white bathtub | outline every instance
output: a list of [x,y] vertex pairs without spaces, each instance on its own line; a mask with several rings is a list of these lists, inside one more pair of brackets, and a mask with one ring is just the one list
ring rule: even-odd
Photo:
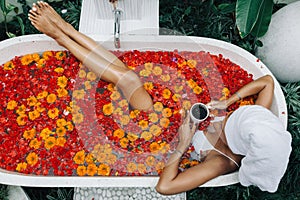
[[[266,66],[250,53],[234,45],[225,42],[212,39],[197,37],[175,36],[122,36],[121,41],[121,50],[131,50],[136,49],[141,50],[169,50],[173,51],[174,49],[192,51],[198,51],[202,50],[216,54],[221,54],[254,75],[254,79],[264,75],[269,74],[273,76]],[[15,172],[12,172],[0,169],[0,183],[10,185],[49,187],[152,187],[156,185],[158,177],[149,176],[135,177],[105,177],[51,176],[26,175]],[[31,35],[27,36],[18,37],[0,42],[0,62],[1,64],[11,59],[17,55],[22,55],[35,52],[40,52],[48,50],[62,50],[63,48],[59,46],[50,38],[44,35]],[[275,80],[275,93],[272,108],[273,113],[277,115],[287,128],[287,112],[285,99],[280,87],[279,83]],[[204,184],[203,187],[223,186],[233,184],[238,182],[237,172],[220,176]],[[97,41],[101,42],[103,46],[108,49],[115,50],[113,44],[113,38],[106,36],[91,36]]]

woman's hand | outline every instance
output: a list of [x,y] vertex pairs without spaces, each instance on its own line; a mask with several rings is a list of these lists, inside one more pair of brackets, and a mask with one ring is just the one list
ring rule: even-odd
[[207,104],[208,108],[214,110],[214,109],[218,109],[222,110],[227,109],[227,101],[225,100],[221,100],[223,101],[212,101]]
[[194,122],[191,128],[190,123],[190,118],[189,111],[187,111],[183,124],[180,126],[179,131],[179,143],[177,149],[183,152],[186,150],[186,149],[190,144],[194,135],[197,126]]

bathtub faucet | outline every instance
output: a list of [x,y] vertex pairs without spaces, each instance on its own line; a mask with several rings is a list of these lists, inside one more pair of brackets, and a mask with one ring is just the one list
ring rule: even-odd
[[118,9],[115,7],[113,11],[114,13],[114,19],[115,17],[114,26],[114,42],[115,48],[120,48],[120,20],[122,12],[120,9]]

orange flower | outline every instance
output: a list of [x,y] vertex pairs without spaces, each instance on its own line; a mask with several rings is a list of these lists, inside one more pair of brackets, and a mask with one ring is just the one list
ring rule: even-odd
[[57,98],[55,94],[49,94],[47,97],[47,102],[50,103],[54,103],[55,102]]
[[169,99],[171,96],[171,91],[169,89],[165,89],[162,91],[162,95],[164,99]]
[[132,110],[134,111],[131,111],[129,116],[130,116],[131,119],[133,119],[137,117],[139,115],[140,111],[136,110]]
[[188,59],[187,64],[190,68],[195,68],[197,64],[197,61],[195,60],[189,60]]
[[17,168],[16,166],[16,171],[20,171],[19,172],[26,170],[27,166],[27,163],[25,162],[21,162],[23,163],[18,163]]
[[136,171],[137,169],[137,165],[133,162],[129,162],[126,167],[127,171],[127,172],[132,173]]
[[203,68],[202,70],[202,74],[207,77],[209,74],[209,70],[207,68]]
[[59,114],[59,110],[57,108],[53,108],[47,111],[49,112],[47,113],[49,118],[53,119],[57,117]]
[[42,91],[44,92],[41,92],[37,95],[37,99],[42,99],[48,96],[48,92],[46,91]]
[[33,166],[34,165],[38,162],[38,155],[34,152],[32,152],[27,155],[26,160],[28,164]]
[[11,110],[15,109],[16,105],[17,107],[17,102],[14,100],[12,100],[7,103],[7,109],[9,110]]
[[193,88],[193,92],[196,94],[198,94],[202,93],[202,88],[198,86],[197,86]]
[[88,164],[87,169],[87,175],[92,176],[94,176],[96,173],[98,169],[96,165],[94,164]]
[[86,175],[87,171],[86,167],[84,166],[78,166],[76,171],[79,176],[83,176]]
[[82,88],[81,90],[74,90],[72,94],[72,96],[76,99],[83,99],[85,94],[85,92]]
[[109,166],[106,164],[100,164],[98,168],[98,175],[104,176],[108,176],[109,175],[111,170]]
[[123,112],[121,108],[119,107],[117,107],[114,111],[113,113],[117,115],[123,115]]
[[173,101],[178,102],[180,100],[181,96],[180,94],[174,94],[172,97]]
[[37,53],[33,53],[35,54],[31,54],[32,60],[36,62],[38,62],[40,59],[40,55]]
[[168,74],[164,74],[166,75],[162,75],[159,77],[163,80],[162,81],[166,82],[170,80],[170,75]]
[[30,106],[35,106],[38,102],[35,96],[29,96],[31,97],[27,98],[27,104]]
[[156,160],[154,156],[148,156],[146,159],[146,164],[151,167],[152,166],[154,166]]
[[187,100],[183,101],[183,103],[182,107],[185,111],[186,110],[190,109],[191,105],[191,102]]
[[161,162],[157,162],[157,164],[155,166],[156,171],[160,174],[165,166],[165,163],[160,161]]
[[67,140],[63,137],[58,137],[56,140],[56,145],[59,146],[63,147],[65,145],[66,141]]
[[142,138],[147,141],[149,141],[153,136],[150,132],[146,131],[144,131],[143,133],[142,131],[141,138]]
[[115,91],[116,89],[115,85],[111,83],[110,82],[107,86],[107,90],[111,92]]
[[78,152],[74,155],[73,160],[76,164],[84,164],[85,158],[85,154],[84,150],[82,150]]
[[168,118],[172,116],[172,110],[170,108],[166,108],[164,109],[163,109],[162,113],[163,117],[167,117]]
[[59,51],[57,52],[56,52],[55,56],[57,60],[64,60],[62,59],[66,58],[66,53],[63,51]]
[[130,132],[127,134],[127,138],[132,142],[136,141],[138,139],[138,135],[135,134],[131,132]]
[[123,130],[122,129],[118,129],[114,131],[113,134],[114,137],[123,138],[125,134]]
[[68,131],[72,131],[74,128],[74,127],[72,123],[73,122],[67,122],[66,127]]
[[107,158],[107,154],[102,152],[97,152],[94,156],[97,160],[97,161],[101,163],[105,162],[106,158]]
[[91,82],[89,81],[85,81],[84,83],[86,91],[87,90],[88,90],[92,88]]
[[141,163],[140,162],[137,166],[137,169],[140,174],[144,174],[146,172],[146,168],[145,164]]
[[130,121],[130,117],[127,115],[123,115],[120,120],[121,125],[127,125]]
[[155,113],[150,113],[149,116],[149,120],[154,123],[158,121],[158,115]]
[[59,127],[63,127],[67,125],[67,124],[66,120],[62,118],[63,119],[60,119],[56,120],[56,126]]
[[26,54],[28,55],[25,55],[21,57],[21,61],[22,65],[28,65],[33,62],[33,59],[31,54]]
[[226,87],[225,86],[222,90],[222,95],[226,97],[228,97],[230,94],[230,90]]
[[44,59],[48,60],[50,56],[51,58],[53,56],[53,52],[50,51],[46,51],[42,53],[44,54],[42,55]]
[[46,138],[45,141],[44,145],[47,150],[48,148],[48,150],[52,148],[56,145],[57,141],[56,143],[56,138],[52,136],[50,136]]
[[17,124],[20,126],[21,126],[25,125],[28,117],[27,116],[27,115],[22,114],[18,116],[16,122],[17,120]]
[[170,120],[167,118],[161,118],[160,121],[160,125],[165,128],[167,128],[169,126]]
[[153,70],[153,74],[159,76],[157,75],[161,75],[162,74],[162,70],[161,67],[157,66],[155,66]]
[[145,82],[143,85],[146,90],[152,90],[154,87],[152,82]]
[[20,115],[24,115],[26,111],[26,109],[25,105],[22,104],[21,107],[20,105],[16,111],[16,113]]
[[91,153],[89,154],[85,157],[85,162],[88,164],[93,164],[94,162],[94,158],[92,154]]
[[153,134],[155,136],[159,136],[162,132],[161,128],[158,126],[154,124],[154,125],[151,126],[149,130],[151,134]]
[[73,113],[72,120],[75,124],[79,124],[83,122],[84,118],[82,114],[80,113],[75,113],[74,115]]
[[88,72],[87,75],[87,79],[91,81],[92,81],[96,80],[97,76],[96,75],[94,72]]
[[112,165],[113,164],[117,161],[117,156],[114,154],[108,154],[107,157],[106,161],[107,163]]
[[127,138],[124,138],[120,139],[119,143],[120,141],[120,146],[123,148],[127,148],[129,140]]
[[196,87],[197,85],[197,83],[193,80],[191,79],[187,81],[189,87],[192,88]]
[[144,77],[148,77],[151,73],[151,71],[149,70],[144,69],[140,71],[139,74],[140,76]]
[[41,141],[40,141],[36,138],[32,140],[31,140],[29,144],[29,147],[36,149],[38,149],[40,147],[41,143]]
[[107,103],[109,104],[105,104],[103,107],[103,111],[104,115],[111,115],[113,113],[114,109],[113,105],[111,104],[113,103]]
[[183,86],[181,85],[175,85],[174,87],[174,91],[177,93],[183,90]]
[[147,129],[148,127],[148,121],[142,120],[141,119],[138,123],[139,127],[143,130]]
[[78,74],[79,77],[81,78],[85,78],[86,77],[86,73],[85,70],[83,70],[81,69]]
[[58,95],[58,97],[62,98],[60,97],[66,97],[68,95],[68,91],[67,90],[63,88],[60,88],[56,90],[56,91]]
[[48,129],[50,128],[45,128],[41,131],[40,136],[41,138],[45,140],[47,139],[45,138],[47,138],[52,134],[54,133],[50,130]]
[[12,61],[9,61],[5,63],[3,67],[4,70],[11,70],[15,68],[15,66]]
[[152,70],[153,66],[154,65],[150,62],[148,62],[144,64],[145,69],[148,70]]
[[65,88],[66,87],[68,82],[68,78],[64,76],[59,76],[61,77],[58,77],[57,81],[57,85],[62,88]]
[[112,92],[112,94],[110,96],[110,97],[112,100],[116,100],[120,98],[121,95],[120,94],[118,91],[116,91]]
[[56,131],[57,136],[61,137],[65,136],[66,132],[66,128],[64,127],[58,127],[57,126]]
[[25,139],[30,139],[34,138],[36,134],[36,131],[33,127],[32,129],[24,131],[23,136]]
[[28,115],[29,119],[33,121],[34,120],[38,118],[39,116],[40,118],[40,112],[36,110],[34,110],[28,113]]
[[157,153],[160,149],[160,145],[156,142],[152,142],[149,147],[150,148],[150,152],[155,153]]
[[[120,107],[126,107],[127,108],[128,106],[128,104],[127,100],[123,99],[124,100],[119,101],[119,103],[118,103]],[[127,109],[126,109],[126,110],[127,110]]]
[[64,70],[62,67],[58,67],[54,69],[54,71],[60,74],[61,74],[65,71]]

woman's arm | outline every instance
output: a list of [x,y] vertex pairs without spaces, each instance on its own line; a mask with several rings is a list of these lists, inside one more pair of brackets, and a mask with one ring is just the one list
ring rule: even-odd
[[253,81],[244,86],[228,99],[223,101],[213,101],[207,104],[207,105],[217,109],[225,109],[229,106],[242,98],[256,94],[258,94],[258,97],[255,102],[256,105],[260,105],[267,108],[268,109],[270,109],[272,102],[274,91],[274,82],[273,78],[269,75],[266,75]]

